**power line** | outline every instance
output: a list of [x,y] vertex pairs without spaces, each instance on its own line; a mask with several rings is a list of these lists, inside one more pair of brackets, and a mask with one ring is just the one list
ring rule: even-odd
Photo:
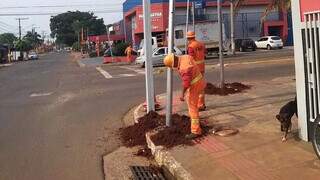
[[81,4],[65,5],[41,5],[25,6],[14,6],[0,7],[0,9],[17,9],[34,8],[56,8],[73,7],[80,7],[97,6],[109,6],[107,7],[114,6],[122,6],[122,3],[117,3],[113,4],[107,3],[108,4],[105,3],[101,4]]
[[[56,15],[60,14],[65,13],[67,12],[43,12],[45,13],[39,12],[32,12],[30,13],[0,13],[0,16],[43,16],[41,15],[48,16]],[[114,13],[121,12],[123,11],[115,10],[109,10],[107,11],[105,10],[101,11],[87,11],[90,12],[97,14],[103,14]]]

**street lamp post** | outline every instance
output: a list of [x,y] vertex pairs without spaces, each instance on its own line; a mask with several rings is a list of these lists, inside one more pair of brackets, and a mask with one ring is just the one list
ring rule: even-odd
[[151,31],[151,19],[150,14],[151,16],[150,9],[150,0],[143,0],[143,4],[144,34],[144,54],[146,59],[145,60],[146,80],[146,92],[147,108],[147,112],[153,111],[155,110],[154,93],[153,74],[152,55],[152,47],[151,40],[152,42]]
[[[167,94],[166,103],[167,103],[166,110],[166,126],[171,126],[172,105],[172,73],[173,73],[171,68],[167,68]],[[173,53],[174,42],[174,38],[173,34],[174,30],[174,0],[169,0],[169,21],[168,40],[168,54]]]
[[223,37],[221,36],[223,36],[222,21],[221,2],[221,0],[218,0],[217,3],[218,18],[219,30],[219,54],[220,70],[220,88],[224,88],[225,84],[224,83],[224,64],[222,51],[223,47],[222,45],[223,41]]

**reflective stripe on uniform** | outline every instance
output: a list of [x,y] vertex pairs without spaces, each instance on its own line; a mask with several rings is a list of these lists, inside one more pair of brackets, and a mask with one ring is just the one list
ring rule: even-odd
[[192,85],[198,82],[198,81],[202,79],[202,74],[199,74],[197,77],[192,80],[190,84]]
[[191,125],[199,125],[199,119],[191,119]]
[[199,60],[201,61],[195,61],[195,64],[200,65],[198,64],[203,64],[204,62],[204,60]]

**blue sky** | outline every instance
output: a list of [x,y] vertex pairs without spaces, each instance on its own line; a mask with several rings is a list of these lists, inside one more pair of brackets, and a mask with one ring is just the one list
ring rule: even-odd
[[[0,0],[0,34],[6,31],[10,31],[16,34],[18,33],[18,21],[15,19],[21,17],[29,19],[22,21],[23,34],[27,31],[32,29],[32,27],[36,27],[36,31],[42,34],[43,30],[46,34],[50,34],[49,22],[51,15],[46,15],[49,13],[56,13],[68,11],[73,11],[77,10],[84,11],[92,11],[101,12],[96,14],[99,18],[103,18],[106,24],[112,23],[122,19],[122,5],[121,5],[124,0],[63,0]],[[19,15],[21,14],[43,14],[41,15],[32,16],[26,15]],[[5,14],[10,15],[14,14],[14,16],[3,16]]]

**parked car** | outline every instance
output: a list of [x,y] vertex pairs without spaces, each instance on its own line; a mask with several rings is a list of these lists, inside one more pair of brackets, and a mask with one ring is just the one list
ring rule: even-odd
[[256,46],[254,41],[251,39],[235,39],[235,50],[242,52],[247,50],[248,49],[252,49],[252,51],[255,51],[256,50]]
[[[152,54],[152,60],[153,66],[160,66],[164,65],[163,61],[164,57],[168,54],[168,48],[166,47],[159,47],[154,50]],[[145,56],[140,56],[136,58],[136,64],[138,64],[142,66],[140,67],[145,67]],[[175,47],[174,46],[174,50],[173,50],[176,55],[182,55],[182,51],[179,48]]]
[[266,37],[261,37],[259,40],[255,41],[256,47],[259,48],[265,48],[269,50],[271,50],[273,48],[277,48],[282,49],[283,47],[283,42],[280,37],[276,36],[264,36]]
[[38,60],[39,58],[37,53],[33,51],[31,52],[29,52],[28,56],[28,60]]

